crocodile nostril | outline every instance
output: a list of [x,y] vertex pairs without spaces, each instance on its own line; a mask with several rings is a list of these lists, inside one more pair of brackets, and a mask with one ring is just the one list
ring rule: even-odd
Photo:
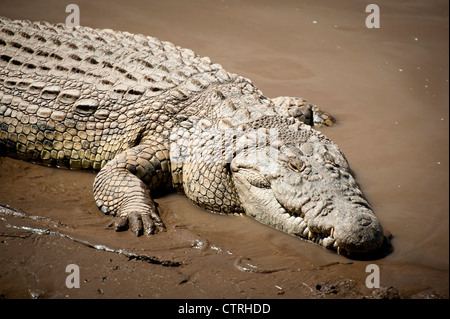
[[372,224],[372,219],[368,218],[362,218],[360,221],[360,225],[364,226],[365,227],[370,226],[368,225]]

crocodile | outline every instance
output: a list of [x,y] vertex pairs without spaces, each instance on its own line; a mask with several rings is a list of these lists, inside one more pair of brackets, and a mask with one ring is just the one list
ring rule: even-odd
[[93,187],[95,201],[101,213],[115,216],[115,231],[130,229],[137,236],[155,234],[166,229],[153,199],[158,192],[177,191],[184,193],[191,202],[211,212],[230,214],[246,214],[266,225],[340,253],[370,253],[382,247],[384,235],[382,226],[352,175],[348,162],[338,146],[313,127],[334,124],[334,118],[319,107],[297,97],[267,98],[249,79],[226,71],[207,57],[201,57],[192,51],[153,37],[104,29],[1,18],[0,23],[0,151],[2,155],[55,167],[97,171]]

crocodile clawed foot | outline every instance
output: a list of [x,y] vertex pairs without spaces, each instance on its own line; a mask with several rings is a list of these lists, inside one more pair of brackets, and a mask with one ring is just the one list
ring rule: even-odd
[[272,99],[272,100],[280,113],[285,116],[292,117],[303,123],[316,127],[327,126],[331,126],[337,122],[330,114],[326,112],[321,108],[313,104],[310,104],[306,99],[295,97],[290,97],[282,96]]
[[328,113],[319,107],[315,105],[309,103],[303,99],[292,99],[289,107],[288,108],[288,114],[293,117],[309,125],[317,127],[327,126],[331,126],[335,124],[336,120]]
[[323,110],[320,107],[313,105],[312,106],[313,124],[315,127],[330,126],[334,125],[336,123],[336,119],[328,113]]
[[116,219],[115,224],[115,231],[122,231],[130,229],[132,233],[138,236],[143,235],[141,234],[147,235],[156,234],[162,232],[166,230],[164,224],[159,217],[155,214],[145,213],[132,212],[130,213],[123,213]]

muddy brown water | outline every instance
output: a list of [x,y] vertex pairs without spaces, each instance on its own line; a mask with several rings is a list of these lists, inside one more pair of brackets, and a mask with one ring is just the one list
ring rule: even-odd
[[[393,252],[384,258],[368,261],[352,260],[272,229],[243,216],[214,215],[192,205],[182,195],[172,194],[157,199],[168,230],[155,236],[135,238],[130,232],[115,233],[110,226],[112,218],[101,214],[96,207],[92,195],[93,173],[48,168],[6,158],[0,160],[0,202],[28,215],[46,217],[33,219],[1,214],[0,226],[0,295],[7,298],[325,298],[359,298],[372,295],[374,290],[366,287],[366,265],[373,263],[379,265],[381,287],[394,286],[403,298],[448,297],[449,225],[449,124],[448,1],[377,1],[381,14],[381,28],[368,30],[365,25],[367,1],[236,1],[226,0],[204,1],[46,1],[0,0],[0,15],[17,19],[42,20],[56,23],[66,21],[66,4],[77,3],[81,11],[81,24],[98,28],[107,28],[154,36],[188,48],[223,65],[227,70],[249,78],[269,97],[284,95],[299,96],[321,106],[337,118],[338,125],[320,130],[338,144],[346,155],[360,185],[386,230],[393,234]],[[80,266],[81,288],[67,289],[65,267],[72,263]],[[149,256],[152,262],[86,246],[85,242]],[[46,234],[37,233],[38,228],[54,231]],[[336,287],[328,291],[322,287]]]

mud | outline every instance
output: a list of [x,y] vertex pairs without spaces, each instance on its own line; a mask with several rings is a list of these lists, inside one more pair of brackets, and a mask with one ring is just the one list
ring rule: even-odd
[[[381,11],[381,29],[366,29],[365,22],[367,1],[303,1],[220,1],[24,1],[0,0],[0,14],[10,18],[64,22],[66,4],[77,3],[81,11],[81,24],[99,28],[108,28],[155,36],[188,48],[221,64],[229,71],[248,77],[269,97],[288,95],[304,97],[330,112],[339,121],[335,127],[320,129],[341,147],[356,175],[357,180],[386,230],[392,234],[393,253],[375,260],[352,260],[267,227],[245,216],[214,215],[194,206],[179,194],[170,194],[156,199],[168,230],[155,236],[137,238],[129,232],[116,233],[111,226],[113,219],[99,213],[92,196],[93,173],[49,168],[6,158],[0,158],[0,204],[9,206],[23,215],[0,208],[0,296],[6,298],[391,298],[448,298],[449,223],[448,98],[448,1],[377,1]],[[366,288],[366,267],[375,263],[380,269],[381,290]],[[80,288],[67,289],[65,268],[70,264],[79,265],[81,279]]]

